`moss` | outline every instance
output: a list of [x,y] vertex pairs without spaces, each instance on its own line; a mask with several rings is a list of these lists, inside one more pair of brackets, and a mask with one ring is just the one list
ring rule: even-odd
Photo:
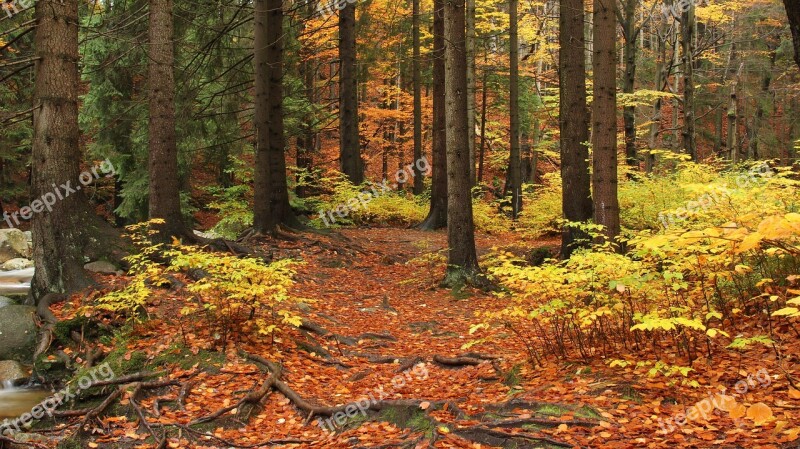
[[82,449],[82,444],[80,440],[76,438],[72,437],[68,437],[61,440],[56,447],[56,449]]
[[510,370],[504,373],[504,377],[503,382],[506,386],[513,387],[518,386],[521,382],[521,373],[520,375],[522,364],[515,364]]
[[175,344],[171,349],[165,351],[154,358],[149,366],[158,367],[166,367],[172,365],[178,366],[182,369],[187,370],[197,365],[199,369],[207,372],[214,373],[218,373],[220,368],[225,362],[225,353],[203,350],[199,350],[196,354],[184,346]]
[[71,337],[71,333],[74,331],[80,332],[89,322],[88,318],[81,315],[74,318],[56,323],[53,334],[56,341],[62,345],[70,345],[74,343]]

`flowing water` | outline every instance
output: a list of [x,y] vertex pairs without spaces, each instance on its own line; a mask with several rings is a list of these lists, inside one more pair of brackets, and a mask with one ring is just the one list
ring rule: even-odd
[[[0,384],[0,425],[3,419],[10,418],[14,418],[31,411],[31,409],[45,399],[50,394],[42,390],[26,388],[20,388],[14,387],[13,383],[9,381],[5,381]],[[0,272],[0,295],[26,295],[30,288],[30,282],[34,272],[33,268],[28,269]]]
[[30,268],[26,269],[0,272],[0,295],[26,295],[30,289],[30,283],[34,273],[34,268]]
[[0,390],[0,420],[8,418],[14,418],[31,411],[34,407],[50,395],[48,392],[36,389],[18,388],[5,383]]

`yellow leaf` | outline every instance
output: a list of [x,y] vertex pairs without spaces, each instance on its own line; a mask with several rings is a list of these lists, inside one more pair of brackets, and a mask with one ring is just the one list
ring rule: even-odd
[[758,247],[763,237],[760,233],[754,232],[745,237],[742,241],[738,246],[736,250],[737,253],[742,253]]
[[444,426],[439,426],[437,430],[440,431],[438,432],[444,434],[448,434],[450,433],[450,429],[448,427]]
[[760,425],[770,420],[773,416],[772,411],[769,406],[761,402],[751,406],[747,411],[747,418],[752,419],[756,425]]

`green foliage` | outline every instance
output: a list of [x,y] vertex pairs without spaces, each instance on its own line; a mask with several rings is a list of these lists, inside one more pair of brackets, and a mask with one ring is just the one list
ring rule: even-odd
[[[123,289],[109,293],[97,299],[83,311],[99,310],[136,319],[140,310],[144,309],[153,292],[152,288],[165,284],[170,273],[183,273],[193,271],[203,273],[203,277],[186,288],[194,296],[185,303],[181,310],[182,316],[203,316],[217,342],[223,346],[229,341],[251,333],[262,336],[275,334],[284,325],[300,326],[301,318],[289,310],[299,300],[288,293],[293,284],[295,261],[284,259],[268,264],[259,259],[236,257],[232,255],[205,251],[201,247],[183,245],[176,241],[172,245],[153,244],[150,238],[155,232],[153,226],[164,222],[158,219],[147,222],[129,226],[130,237],[139,251],[128,257],[133,278]],[[167,267],[154,260],[167,260]]]
[[[673,175],[671,182],[682,187],[678,197],[695,197],[706,194],[709,188],[725,189],[723,199],[690,210],[682,220],[658,231],[646,229],[630,233],[629,252],[623,256],[602,245],[576,252],[571,259],[562,262],[550,261],[532,268],[509,253],[495,250],[486,260],[488,274],[508,290],[500,295],[509,299],[506,309],[481,314],[481,321],[472,327],[476,345],[510,329],[516,338],[523,340],[533,362],[547,356],[584,359],[633,352],[662,362],[649,368],[649,374],[690,376],[681,364],[668,365],[668,358],[675,355],[690,362],[717,346],[743,350],[754,343],[771,344],[780,340],[771,334],[767,336],[742,336],[735,323],[744,313],[762,319],[796,321],[800,314],[800,215],[797,211],[796,181],[786,171],[748,166],[728,171],[718,171],[687,163]],[[637,194],[656,189],[659,181],[648,178],[635,182]],[[598,230],[596,225],[581,225],[590,238]],[[658,216],[655,212],[642,209],[645,223]],[[611,366],[626,367],[621,361]],[[656,363],[638,359],[635,363]]]

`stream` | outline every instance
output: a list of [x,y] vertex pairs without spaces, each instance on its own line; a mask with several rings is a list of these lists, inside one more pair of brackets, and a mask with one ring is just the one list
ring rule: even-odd
[[2,420],[9,418],[15,418],[25,413],[30,412],[33,408],[51,394],[41,389],[20,388],[5,384],[0,387],[0,425]]
[[[48,392],[37,389],[15,387],[9,382],[4,382],[0,387],[0,425],[4,419],[17,417],[25,413],[30,412],[32,408],[48,396]],[[34,273],[34,267],[20,270],[6,271],[0,271],[0,296],[22,296],[27,295],[30,288],[30,283]]]

